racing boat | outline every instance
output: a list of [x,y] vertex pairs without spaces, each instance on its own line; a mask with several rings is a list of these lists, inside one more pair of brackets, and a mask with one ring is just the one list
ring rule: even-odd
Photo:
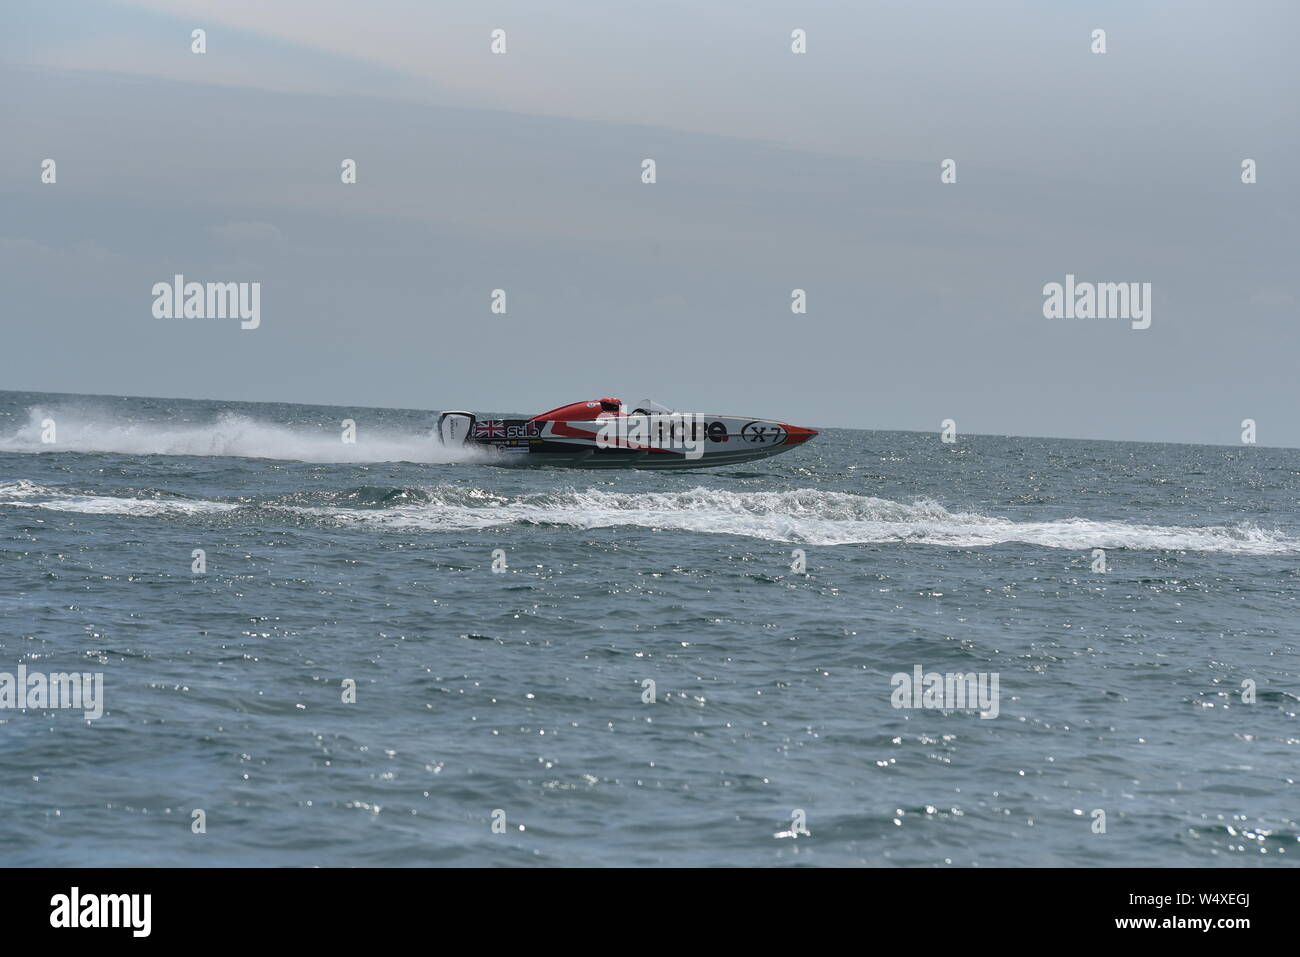
[[816,431],[766,419],[676,412],[647,398],[630,409],[616,397],[571,403],[527,419],[477,418],[472,412],[446,411],[439,416],[437,433],[444,446],[482,449],[500,456],[499,464],[593,468],[693,468],[744,463],[785,452],[817,435]]

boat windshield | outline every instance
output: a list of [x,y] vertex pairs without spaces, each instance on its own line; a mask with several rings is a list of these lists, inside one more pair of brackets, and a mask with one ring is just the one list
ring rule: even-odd
[[633,408],[632,414],[671,414],[673,410],[649,398],[640,400]]

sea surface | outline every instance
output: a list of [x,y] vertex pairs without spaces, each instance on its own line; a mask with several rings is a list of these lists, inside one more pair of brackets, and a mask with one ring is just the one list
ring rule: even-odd
[[[1300,862],[1300,641],[1300,450],[997,437],[831,429],[788,455],[731,469],[671,472],[504,468],[440,450],[430,435],[435,412],[0,392],[0,671],[102,672],[104,716],[88,721],[79,710],[0,710],[0,865],[472,865],[1293,866]],[[927,672],[997,676],[997,712],[896,706],[894,675]],[[356,444],[341,441],[343,419],[356,421]]]

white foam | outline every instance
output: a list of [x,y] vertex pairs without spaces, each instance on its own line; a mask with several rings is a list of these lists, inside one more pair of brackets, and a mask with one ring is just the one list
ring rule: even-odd
[[[322,518],[338,524],[438,531],[470,531],[511,524],[555,525],[587,529],[627,526],[742,536],[790,544],[827,545],[898,542],[967,548],[1017,543],[1064,549],[1119,548],[1268,555],[1300,552],[1300,540],[1246,523],[1197,527],[1148,525],[1074,518],[1027,522],[969,512],[950,511],[930,499],[907,504],[869,496],[812,489],[778,492],[737,491],[702,488],[671,492],[617,492],[600,489],[572,489],[507,497],[484,489],[445,485],[426,489],[428,501],[382,508],[266,506]],[[290,441],[291,449],[275,444],[276,457],[300,457],[307,452],[338,452],[337,439],[309,436],[230,415],[219,428],[125,430],[113,445],[171,449],[168,454],[195,454],[198,442],[225,450],[202,454],[242,454],[273,451],[257,443]],[[97,514],[156,516],[226,512],[240,506],[225,502],[76,494],[20,480],[0,484],[0,505]]]
[[146,516],[199,514],[236,509],[237,505],[227,503],[166,501],[98,496],[72,496],[39,502],[8,502],[0,501],[0,505],[9,505],[63,512],[73,512],[91,514],[113,514]]
[[1300,551],[1300,540],[1245,524],[1197,527],[1144,525],[1077,518],[1026,523],[968,512],[951,512],[934,501],[923,500],[908,504],[867,496],[808,489],[785,492],[744,492],[699,488],[681,492],[623,493],[598,490],[551,492],[509,498],[478,490],[444,486],[431,489],[432,502],[381,509],[292,508],[345,524],[444,531],[471,530],[516,523],[560,525],[579,528],[632,526],[741,536],[793,544],[824,545],[900,542],[968,548],[1018,543],[1065,549],[1120,548],[1248,554],[1285,554]]
[[[586,529],[626,526],[733,535],[790,544],[831,545],[896,542],[966,548],[1018,543],[1065,549],[1117,548],[1266,555],[1300,553],[1300,540],[1248,524],[1194,527],[1146,525],[1076,518],[1026,523],[968,512],[953,512],[928,499],[908,504],[867,496],[810,489],[782,492],[739,492],[698,487],[688,491],[623,493],[597,489],[559,491],[510,496],[463,486],[438,486],[426,490],[428,502],[380,508],[321,507],[268,504],[264,507],[325,519],[338,525],[437,531],[471,531],[511,524],[555,525]],[[187,515],[226,512],[241,506],[227,502],[74,494],[21,480],[0,484],[0,505],[56,511],[147,516]]]
[[187,515],[226,511],[238,508],[238,504],[201,500],[156,499],[121,496],[74,494],[58,489],[39,486],[27,480],[9,483],[0,483],[0,506],[7,506],[65,512],[151,516],[168,515]]
[[0,483],[0,498],[8,499],[15,498],[23,498],[40,494],[45,494],[47,490],[26,479],[22,479],[15,482]]
[[[38,406],[28,409],[28,422],[9,435],[0,435],[0,452],[100,452],[142,455],[177,455],[267,458],[320,463],[361,463],[403,461],[429,464],[480,461],[484,453],[470,449],[444,449],[430,430],[405,431],[370,427],[359,419],[355,445],[341,442],[341,423],[331,423],[315,429],[262,422],[244,415],[226,412],[206,423],[180,424],[128,419],[108,413]],[[57,443],[42,443],[43,421],[53,419]]]

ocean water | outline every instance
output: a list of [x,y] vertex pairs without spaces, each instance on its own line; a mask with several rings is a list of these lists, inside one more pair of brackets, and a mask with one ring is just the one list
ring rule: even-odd
[[[77,710],[0,710],[0,862],[11,865],[1294,865],[1300,861],[1299,451],[975,436],[947,445],[935,434],[830,429],[804,448],[741,468],[674,473],[505,469],[436,448],[429,411],[77,396],[0,392],[0,671],[102,672],[104,716],[89,721]],[[895,707],[893,675],[926,672],[997,675],[997,717],[966,710]],[[357,421],[357,444],[341,443],[340,422]],[[206,572],[194,573],[194,549],[205,551]]]

